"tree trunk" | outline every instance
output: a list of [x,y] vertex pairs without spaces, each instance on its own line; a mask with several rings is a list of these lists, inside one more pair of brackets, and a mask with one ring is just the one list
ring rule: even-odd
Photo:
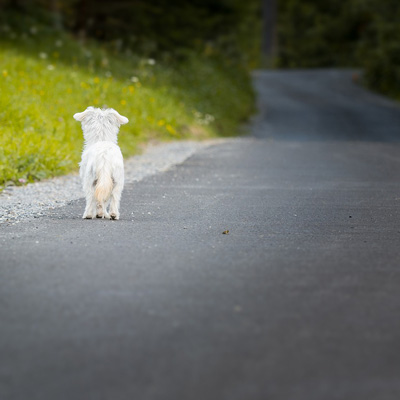
[[63,30],[62,15],[60,7],[60,0],[52,0],[51,3],[51,9],[53,16],[53,25],[56,30]]
[[277,0],[262,0],[263,27],[262,48],[264,62],[265,66],[270,67],[272,66],[274,58],[276,55],[276,31],[277,9]]

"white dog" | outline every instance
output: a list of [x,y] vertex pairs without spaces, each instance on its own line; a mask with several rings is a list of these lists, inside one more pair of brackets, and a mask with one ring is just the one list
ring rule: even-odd
[[[104,218],[110,219],[119,219],[119,205],[124,183],[124,170],[122,153],[117,143],[117,137],[120,125],[128,123],[128,119],[113,109],[101,109],[92,107],[88,107],[84,112],[74,114],[74,119],[81,122],[85,142],[80,165],[80,174],[86,198],[86,207],[83,216],[84,219]],[[107,210],[108,205],[110,205],[109,213]]]

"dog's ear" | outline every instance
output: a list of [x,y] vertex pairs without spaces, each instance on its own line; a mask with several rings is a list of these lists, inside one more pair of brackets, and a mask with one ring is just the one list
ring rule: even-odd
[[120,125],[126,124],[130,121],[126,117],[119,114],[116,110],[112,109],[111,108],[109,112],[116,117],[117,121]]
[[81,122],[92,112],[94,108],[92,107],[88,107],[85,111],[78,113],[74,114],[73,118],[77,121]]

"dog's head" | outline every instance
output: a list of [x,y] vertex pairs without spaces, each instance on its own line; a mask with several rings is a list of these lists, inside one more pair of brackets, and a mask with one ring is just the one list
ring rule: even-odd
[[111,108],[105,109],[96,108],[92,107],[88,107],[85,111],[74,114],[74,119],[82,123],[82,128],[86,142],[93,142],[107,140],[117,143],[117,136],[120,126],[129,122],[127,118],[121,115],[115,110]]

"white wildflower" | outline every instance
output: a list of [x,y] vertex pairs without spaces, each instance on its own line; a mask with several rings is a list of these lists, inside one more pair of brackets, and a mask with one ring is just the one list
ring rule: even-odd
[[139,78],[135,76],[132,76],[130,79],[131,82],[135,83],[139,82]]
[[47,67],[48,70],[54,70],[55,68],[55,66],[51,64],[50,63]]
[[63,41],[62,40],[58,40],[55,42],[55,46],[58,47],[62,47],[63,43]]
[[147,63],[150,65],[155,65],[156,61],[155,63],[155,60],[150,58],[150,59],[147,60]]
[[205,121],[208,123],[210,123],[214,121],[215,119],[215,117],[213,115],[209,114],[205,114]]
[[48,57],[47,53],[43,52],[40,52],[39,55],[40,58],[43,59],[47,59]]
[[201,125],[208,125],[215,120],[215,117],[213,115],[209,114],[203,114],[200,112],[196,110],[193,110],[193,114],[195,117],[197,123]]

